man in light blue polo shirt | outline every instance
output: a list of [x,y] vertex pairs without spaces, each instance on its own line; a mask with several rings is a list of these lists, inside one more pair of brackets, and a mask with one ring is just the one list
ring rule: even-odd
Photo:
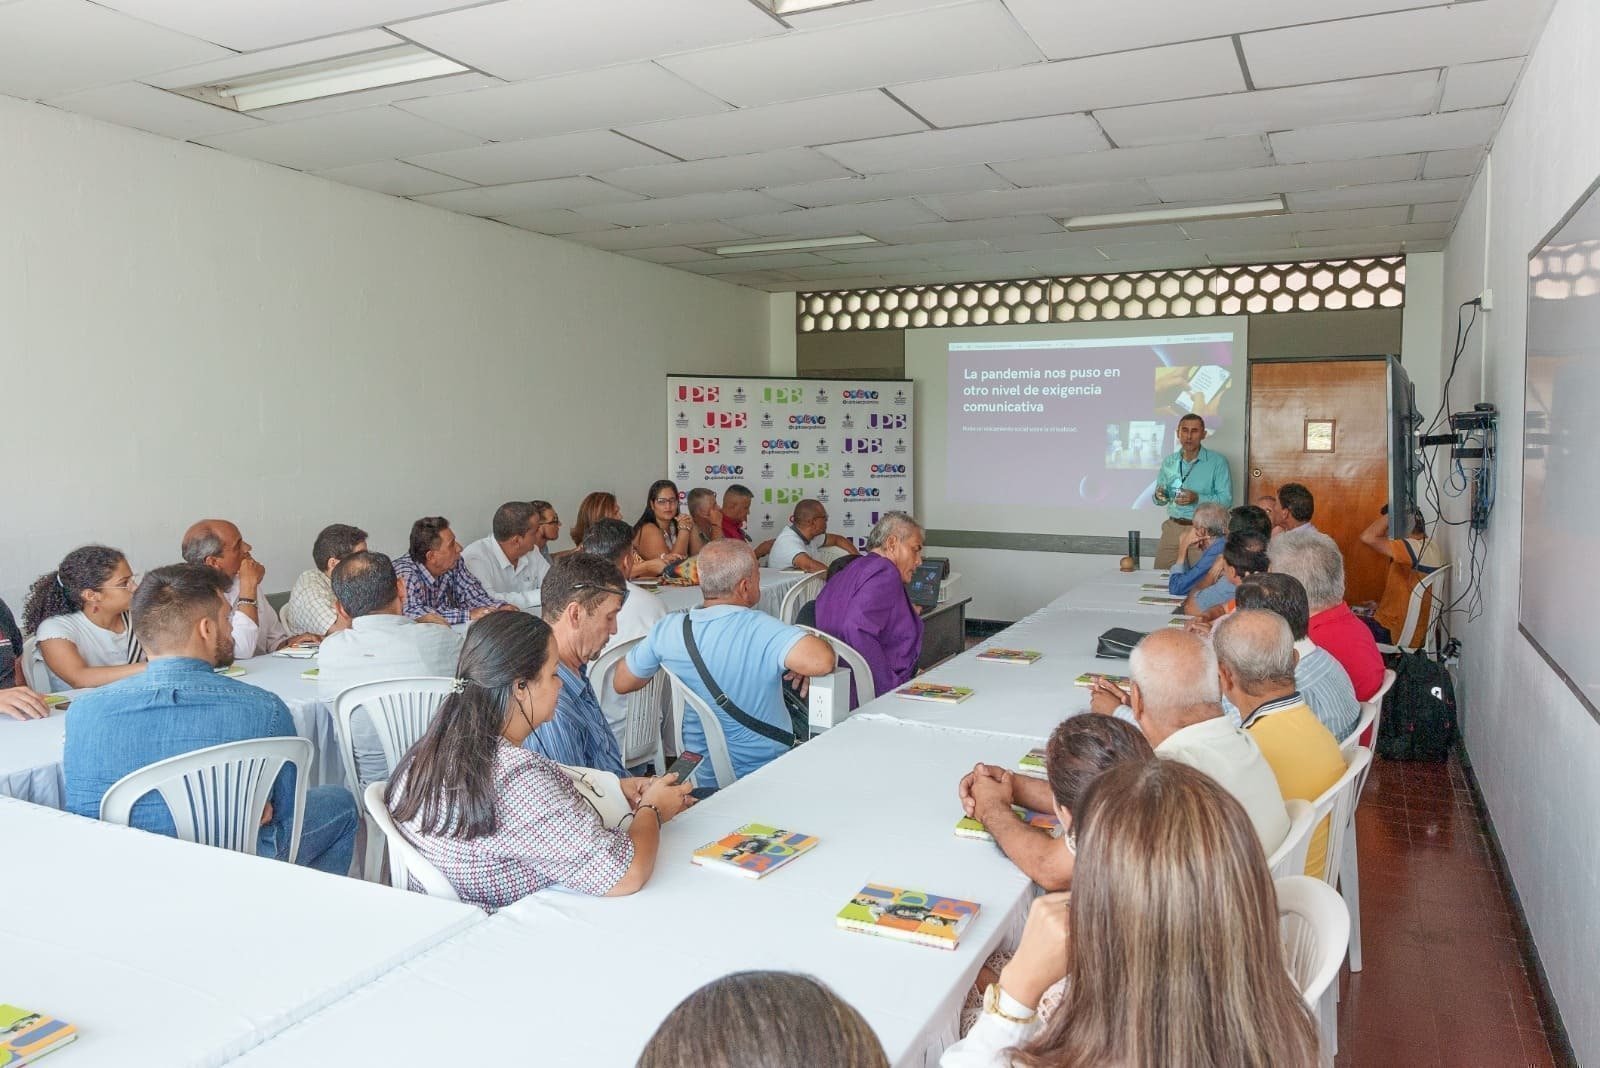
[[[826,675],[835,668],[835,654],[826,641],[755,609],[760,599],[760,574],[752,547],[741,541],[724,539],[708,544],[697,557],[704,606],[688,613],[694,642],[714,682],[744,714],[783,733],[790,733],[791,721],[780,690],[785,673],[803,677]],[[744,777],[782,754],[789,746],[743,726],[718,705],[689,655],[683,634],[683,614],[673,613],[660,620],[617,668],[613,685],[619,694],[641,689],[664,666],[716,711],[736,777]],[[685,749],[708,757],[696,773],[697,787],[716,785],[702,726],[696,713],[686,708],[683,735]]]
[[1180,448],[1162,461],[1153,498],[1156,504],[1165,506],[1167,513],[1154,563],[1157,569],[1170,567],[1177,558],[1179,540],[1185,528],[1192,525],[1195,506],[1203,502],[1214,502],[1226,509],[1232,506],[1231,477],[1226,458],[1200,445],[1207,433],[1203,417],[1191,414],[1180,419],[1176,432]]

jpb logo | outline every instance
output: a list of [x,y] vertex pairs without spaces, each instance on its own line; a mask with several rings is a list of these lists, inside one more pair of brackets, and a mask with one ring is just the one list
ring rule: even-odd
[[792,488],[770,488],[763,491],[763,502],[769,504],[779,504],[790,505],[795,504],[804,499],[804,492],[802,486]]
[[869,417],[869,427],[873,429],[886,430],[897,430],[904,429],[907,425],[907,416],[900,414],[890,415],[886,414],[872,413]]
[[743,428],[748,426],[749,416],[746,412],[709,411],[705,412],[705,426],[709,428],[724,429]]
[[772,404],[795,404],[801,401],[803,394],[802,388],[798,387],[788,388],[764,388],[762,392],[764,402]]
[[866,454],[882,452],[883,442],[882,438],[845,438],[844,443],[844,451],[848,453]]
[[677,399],[681,402],[701,404],[712,404],[717,403],[720,397],[720,387],[714,386],[679,386],[677,392]]
[[792,463],[790,467],[790,476],[794,478],[812,480],[829,478],[830,465],[826,463]]
[[678,440],[677,453],[702,454],[716,453],[720,450],[720,437],[680,437]]

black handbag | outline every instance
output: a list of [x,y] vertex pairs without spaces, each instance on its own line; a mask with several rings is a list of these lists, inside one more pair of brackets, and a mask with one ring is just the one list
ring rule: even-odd
[[1123,628],[1111,628],[1098,637],[1095,656],[1099,658],[1112,659],[1128,659],[1135,646],[1145,637],[1146,633]]
[[797,742],[809,738],[809,709],[804,699],[784,683],[783,688],[785,708],[790,717],[792,730],[788,731],[752,717],[739,708],[711,676],[694,641],[689,613],[685,612],[683,622],[683,636],[686,649],[702,681],[716,705],[743,727],[786,748],[793,748]]

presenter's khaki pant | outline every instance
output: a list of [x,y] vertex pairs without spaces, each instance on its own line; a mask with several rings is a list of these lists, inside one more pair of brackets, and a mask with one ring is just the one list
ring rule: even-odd
[[1153,565],[1156,569],[1170,568],[1177,561],[1179,541],[1190,525],[1168,517],[1162,524],[1160,541],[1156,553]]

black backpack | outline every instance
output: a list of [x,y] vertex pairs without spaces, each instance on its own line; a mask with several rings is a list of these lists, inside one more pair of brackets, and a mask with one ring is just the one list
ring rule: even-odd
[[1442,762],[1446,760],[1455,739],[1457,728],[1455,696],[1451,679],[1445,666],[1425,653],[1406,651],[1387,657],[1389,665],[1396,673],[1396,681],[1384,699],[1379,734],[1376,745],[1378,755],[1389,760]]

